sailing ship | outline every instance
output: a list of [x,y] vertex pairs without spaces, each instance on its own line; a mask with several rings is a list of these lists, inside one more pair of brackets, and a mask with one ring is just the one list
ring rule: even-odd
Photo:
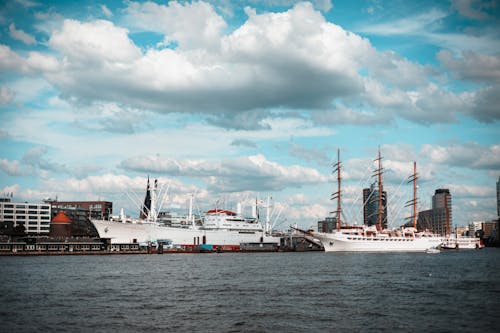
[[280,238],[272,235],[268,215],[264,226],[260,221],[256,213],[258,209],[257,204],[253,207],[253,217],[244,217],[241,212],[241,205],[238,204],[237,212],[224,209],[212,209],[207,211],[202,218],[197,220],[193,212],[193,197],[190,198],[189,213],[180,223],[172,224],[161,223],[158,219],[157,198],[157,180],[151,190],[148,177],[148,181],[145,199],[140,211],[140,219],[127,219],[122,212],[119,218],[108,220],[91,220],[101,238],[109,239],[111,244],[148,243],[164,243],[175,247],[190,248],[197,246],[210,247],[227,251],[239,251],[242,243],[271,243],[277,246],[280,244]]
[[421,232],[417,231],[416,224],[416,202],[417,204],[416,192],[417,188],[416,183],[417,178],[416,167],[416,162],[414,162],[414,172],[410,180],[413,182],[413,199],[411,203],[413,207],[413,226],[390,230],[382,230],[384,209],[382,199],[383,188],[382,171],[382,159],[379,147],[377,160],[378,166],[375,174],[378,178],[378,220],[376,226],[355,226],[343,224],[341,218],[342,209],[341,204],[341,173],[342,165],[340,161],[340,148],[337,152],[337,162],[334,166],[334,172],[337,172],[337,192],[333,193],[331,199],[337,199],[336,220],[336,230],[330,233],[310,231],[311,236],[319,240],[323,245],[326,252],[345,252],[349,251],[356,252],[425,252],[431,249],[438,248],[442,242],[442,238],[425,231]]

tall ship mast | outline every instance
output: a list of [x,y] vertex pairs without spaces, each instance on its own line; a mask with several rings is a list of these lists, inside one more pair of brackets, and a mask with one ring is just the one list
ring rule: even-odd
[[369,226],[349,226],[346,222],[344,227],[340,227],[341,204],[340,200],[341,196],[340,152],[338,151],[338,160],[333,171],[337,171],[338,190],[332,195],[331,199],[337,199],[337,228],[330,233],[318,232],[309,232],[310,235],[321,241],[326,252],[424,252],[439,247],[442,242],[441,237],[427,233],[421,232],[417,232],[416,227],[416,163],[414,166],[412,179],[413,183],[413,227],[403,227],[390,230],[383,230],[384,214],[382,170],[381,155],[379,147],[376,160],[378,165],[374,175],[378,177],[378,189],[379,193],[378,202],[378,218],[377,225]]
[[409,201],[407,201],[405,207],[413,206],[412,207],[412,215],[408,218],[411,219],[411,220],[413,228],[417,229],[417,204],[418,200],[417,195],[417,181],[418,177],[416,167],[416,163],[414,160],[413,165],[413,173],[409,178],[408,183],[412,183],[413,185],[413,199]]
[[374,175],[378,177],[378,200],[377,225],[377,229],[379,232],[382,231],[383,227],[383,217],[384,213],[383,198],[383,188],[382,175],[383,171],[382,166],[382,159],[380,151],[380,145],[378,148],[378,157],[375,161],[379,162],[378,163],[378,167],[375,171]]
[[334,168],[333,173],[337,172],[337,192],[332,193],[331,198],[331,200],[337,199],[336,220],[336,224],[337,230],[341,230],[341,214],[342,210],[341,205],[341,169],[340,154],[340,150],[338,147],[337,154],[337,161],[338,162],[333,165]]

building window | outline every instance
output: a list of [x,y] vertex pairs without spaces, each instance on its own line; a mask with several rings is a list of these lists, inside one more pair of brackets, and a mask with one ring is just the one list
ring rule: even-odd
[[24,210],[16,210],[16,214],[26,214],[26,211]]
[[29,207],[27,208],[32,209],[38,209],[38,206],[34,205],[29,205]]
[[30,210],[29,209],[28,214],[37,214],[37,211],[35,210],[36,211]]
[[38,216],[29,216],[29,219],[32,220],[37,220],[38,218]]

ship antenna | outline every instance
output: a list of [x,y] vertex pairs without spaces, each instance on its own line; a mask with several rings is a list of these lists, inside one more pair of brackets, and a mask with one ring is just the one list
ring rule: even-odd
[[331,196],[331,200],[336,199],[337,199],[337,207],[336,214],[337,226],[337,230],[340,230],[341,226],[341,210],[342,212],[341,205],[341,169],[340,154],[340,150],[338,147],[337,156],[338,154],[337,163],[333,164],[334,168],[333,172],[337,172],[337,192],[333,193]]

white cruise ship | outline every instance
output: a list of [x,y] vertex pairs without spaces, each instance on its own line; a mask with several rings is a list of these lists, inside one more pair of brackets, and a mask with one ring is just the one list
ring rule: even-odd
[[271,235],[268,222],[264,227],[256,217],[247,218],[242,216],[238,209],[237,213],[228,210],[214,209],[206,212],[201,223],[196,223],[192,210],[192,200],[191,198],[189,213],[183,226],[168,226],[156,220],[156,182],[154,189],[150,190],[148,181],[145,202],[141,211],[141,219],[136,220],[124,218],[123,212],[120,218],[109,220],[91,220],[98,232],[100,237],[109,239],[112,244],[163,242],[186,248],[206,244],[226,250],[239,250],[241,243],[274,243],[279,245],[281,239]]
[[[443,240],[440,236],[431,234],[426,232],[417,232],[416,225],[416,188],[417,190],[416,181],[417,177],[416,170],[416,163],[414,163],[414,171],[413,176],[409,178],[413,183],[414,197],[411,203],[413,206],[413,227],[409,227],[393,230],[382,230],[382,220],[383,212],[382,195],[378,195],[378,222],[376,226],[354,226],[342,225],[341,216],[341,174],[340,151],[338,151],[338,161],[335,165],[337,174],[338,186],[338,191],[332,194],[332,199],[337,199],[337,212],[336,216],[337,228],[330,233],[318,232],[309,232],[311,236],[321,241],[326,252],[345,252],[349,251],[356,252],[425,252],[431,249],[439,248]],[[382,180],[382,169],[380,151],[377,159],[378,163],[378,168],[375,173],[378,178],[378,193],[383,193]]]
[[404,228],[399,230],[378,232],[375,226],[367,227],[346,227],[333,231],[333,233],[325,233],[311,232],[312,236],[321,241],[326,252],[420,252],[424,252],[430,249],[439,247],[442,242],[440,237],[428,233],[418,232],[413,228]]

